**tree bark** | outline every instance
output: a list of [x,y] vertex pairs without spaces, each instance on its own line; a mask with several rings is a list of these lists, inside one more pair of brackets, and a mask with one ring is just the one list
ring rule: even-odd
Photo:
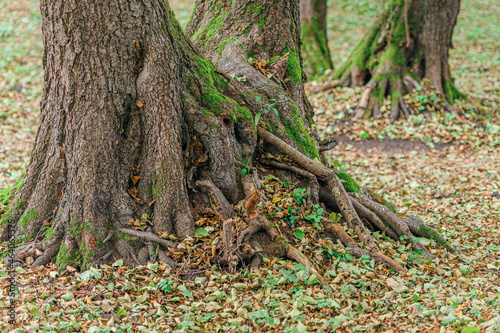
[[[253,116],[249,111],[221,93],[222,89],[229,89],[229,79],[216,73],[211,63],[202,59],[182,32],[167,3],[162,1],[111,0],[104,3],[99,1],[41,1],[41,11],[43,19],[45,77],[39,128],[30,163],[22,187],[2,222],[3,238],[7,237],[6,222],[17,223],[14,238],[28,240],[34,239],[42,227],[45,234],[45,250],[57,253],[58,266],[73,263],[83,266],[113,249],[120,256],[131,258],[134,251],[119,229],[125,227],[128,221],[145,213],[151,218],[154,232],[166,231],[180,236],[194,233],[193,216],[189,196],[194,178],[212,175],[214,183],[230,198],[237,199],[239,194],[233,162],[237,158],[248,158],[254,152],[242,149],[243,145],[255,145],[256,137],[253,128]],[[234,142],[234,122],[238,119],[238,142]]]
[[241,82],[247,91],[241,98],[250,106],[262,112],[262,117],[269,125],[273,133],[277,135],[312,158],[319,158],[317,147],[318,136],[315,129],[313,118],[313,110],[306,97],[303,84],[304,78],[300,45],[300,22],[298,1],[282,0],[260,0],[254,1],[236,0],[227,6],[225,1],[198,0],[193,15],[186,29],[186,33],[201,52],[219,68]]
[[333,65],[331,58],[330,51],[328,47],[327,29],[327,4],[326,0],[300,0],[300,9],[302,48],[302,52],[304,59],[303,67],[308,77],[313,77],[321,74],[328,69],[333,69]]
[[335,72],[335,78],[348,85],[366,85],[355,117],[361,117],[366,114],[375,114],[375,110],[381,103],[384,96],[390,96],[392,105],[391,120],[409,115],[409,108],[403,100],[402,95],[410,91],[424,78],[428,79],[438,92],[450,103],[455,99],[464,96],[455,88],[450,72],[448,61],[448,53],[452,45],[452,35],[460,7],[460,0],[394,0],[366,35],[355,48],[347,61]]

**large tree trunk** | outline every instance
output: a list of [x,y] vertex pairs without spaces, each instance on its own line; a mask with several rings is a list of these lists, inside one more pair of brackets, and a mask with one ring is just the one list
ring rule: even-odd
[[333,64],[331,60],[330,51],[328,46],[327,29],[327,0],[300,0],[300,10],[302,46],[302,52],[304,60],[303,69],[309,77],[313,77],[323,73],[326,69],[333,69]]
[[[339,211],[366,246],[363,250],[337,224],[331,223],[327,229],[358,256],[368,255],[396,270],[402,269],[397,263],[379,253],[364,224],[377,226],[395,237],[406,235],[418,251],[423,247],[411,237],[425,226],[418,220],[414,229],[369,195],[348,175],[321,165],[317,142],[311,107],[305,96],[301,63],[298,0],[234,1],[228,9],[225,2],[199,0],[188,30],[194,42],[220,69],[202,57],[185,36],[166,2],[157,0],[57,1],[44,1],[41,5],[43,21],[45,82],[40,123],[31,161],[23,185],[0,222],[3,238],[23,239],[30,244],[17,250],[16,255],[22,258],[28,250],[40,249],[44,251],[32,265],[42,265],[55,258],[59,267],[104,263],[120,256],[141,264],[155,256],[153,243],[172,249],[177,244],[159,237],[169,233],[178,236],[194,234],[196,209],[214,203],[223,226],[221,256],[213,259],[234,271],[239,260],[250,260],[252,266],[259,266],[261,256],[251,245],[258,233],[266,233],[267,240],[319,275],[307,258],[280,236],[271,223],[259,214],[260,186],[256,164],[267,163],[278,168],[268,172],[280,175],[279,170],[291,171],[296,179],[302,179],[314,198]],[[231,205],[245,198],[244,211],[240,218],[247,224],[243,230],[233,230],[236,214]],[[291,165],[269,159],[269,151],[275,156],[286,154]],[[143,220],[144,230],[131,230],[130,219]],[[162,249],[157,247],[159,257],[169,261]],[[131,235],[147,242],[130,240]]]
[[410,110],[402,98],[403,94],[412,90],[422,78],[426,78],[447,101],[451,103],[454,99],[462,96],[455,87],[451,76],[448,61],[448,53],[452,45],[452,35],[460,7],[460,0],[394,0],[363,39],[355,48],[347,61],[335,72],[335,78],[348,85],[366,85],[361,97],[360,105],[356,111],[356,117],[362,117],[365,113],[380,117],[378,108],[384,96],[390,96],[392,104],[391,120],[408,116]]
[[[8,214],[11,221],[18,221],[14,236],[34,239],[41,228],[46,229],[45,255],[41,263],[56,253],[58,264],[64,265],[72,261],[83,265],[112,250],[131,259],[133,251],[119,231],[129,220],[145,213],[152,217],[153,232],[166,231],[180,236],[194,233],[193,217],[188,194],[190,183],[186,181],[186,174],[192,175],[197,164],[205,158],[196,147],[203,144],[209,155],[210,165],[207,172],[214,175],[213,181],[228,197],[239,198],[233,162],[235,158],[248,158],[250,153],[232,149],[229,130],[233,120],[239,119],[239,129],[244,132],[246,124],[254,125],[251,113],[217,91],[229,85],[224,78],[215,75],[211,64],[199,57],[173,17],[168,4],[161,1],[93,1],[41,1],[41,11],[43,19],[45,80],[39,129],[23,187],[15,199],[16,203]],[[220,108],[229,113],[223,118],[205,112],[208,98],[219,98]],[[255,144],[256,137],[250,130],[241,143]]]

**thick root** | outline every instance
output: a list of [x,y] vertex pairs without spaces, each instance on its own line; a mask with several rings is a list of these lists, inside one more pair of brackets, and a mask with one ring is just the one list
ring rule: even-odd
[[373,201],[357,193],[351,193],[352,196],[359,200],[362,204],[373,212],[375,212],[380,219],[384,221],[388,226],[394,230],[399,237],[406,237],[408,241],[412,244],[413,248],[418,251],[422,251],[430,257],[433,257],[428,250],[419,242],[415,238],[407,224],[402,220],[391,210],[387,207],[383,205]]
[[452,246],[435,230],[429,226],[425,225],[418,217],[412,215],[408,215],[405,219],[401,220],[406,223],[411,231],[413,233],[422,237],[434,240],[438,244],[448,249],[452,253],[461,253],[460,249],[457,249]]
[[359,258],[364,255],[368,255],[378,263],[384,264],[388,267],[396,271],[403,271],[404,269],[396,262],[392,259],[384,255],[377,251],[369,251],[369,250],[360,248],[356,242],[350,237],[338,223],[331,221],[327,221],[326,224],[325,231],[331,235],[334,239],[338,239],[346,247],[351,248],[353,255]]

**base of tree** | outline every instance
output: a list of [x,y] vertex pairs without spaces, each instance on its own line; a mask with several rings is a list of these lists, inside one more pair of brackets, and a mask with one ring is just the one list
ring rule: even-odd
[[384,98],[390,98],[392,107],[389,118],[393,122],[400,118],[406,118],[412,113],[421,110],[415,110],[406,103],[403,96],[417,88],[425,77],[441,96],[442,103],[435,103],[435,109],[454,110],[449,104],[456,99],[466,97],[454,85],[448,63],[448,51],[451,46],[451,37],[459,6],[456,1],[450,0],[448,4],[435,2],[431,4],[421,0],[410,2],[399,0],[389,1],[389,7],[381,16],[365,36],[354,49],[347,61],[335,72],[334,78],[338,81],[338,85],[353,86],[364,86],[355,113],[356,118],[370,117],[381,118],[382,115],[379,110]]
[[[234,272],[239,268],[248,268],[259,267],[264,256],[288,258],[300,263],[316,276],[323,285],[329,286],[323,276],[323,270],[315,265],[310,258],[294,246],[296,239],[293,235],[294,229],[288,226],[279,226],[265,217],[259,208],[259,202],[265,200],[260,180],[270,174],[275,175],[283,171],[289,172],[291,179],[299,181],[310,194],[311,202],[318,202],[327,208],[327,212],[334,211],[341,213],[348,226],[356,235],[357,241],[347,233],[339,223],[324,217],[322,212],[317,234],[326,239],[336,242],[340,241],[344,246],[350,248],[356,258],[368,257],[394,271],[405,270],[402,266],[379,250],[368,230],[383,232],[388,237],[410,243],[415,251],[420,251],[429,257],[433,256],[414,236],[430,238],[454,254],[455,249],[434,230],[413,216],[402,219],[396,214],[392,205],[374,193],[358,186],[349,176],[344,175],[336,169],[328,168],[304,155],[297,150],[263,128],[259,126],[258,131],[259,136],[285,154],[286,158],[278,160],[266,158],[257,158],[251,166],[246,166],[242,181],[246,198],[240,204],[232,206],[212,181],[197,181],[197,187],[208,195],[222,226],[220,241],[212,249],[210,264],[216,264],[230,272]],[[131,255],[133,260],[130,264],[142,265],[150,261],[160,260],[174,267],[176,263],[171,254],[181,250],[176,242],[169,240],[167,235],[158,235],[132,221],[130,226],[118,229],[124,234],[141,239],[146,245]],[[17,260],[24,260],[28,257],[35,259],[32,266],[43,265],[54,259],[60,250],[61,245],[55,242],[43,243],[43,234],[36,239],[18,248],[14,253]],[[109,264],[118,259],[111,250],[90,263],[95,264]],[[348,193],[343,187],[353,191]],[[343,177],[344,185],[338,176]]]

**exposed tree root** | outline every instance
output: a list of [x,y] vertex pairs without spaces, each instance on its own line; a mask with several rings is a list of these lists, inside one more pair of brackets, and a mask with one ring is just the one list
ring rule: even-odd
[[404,269],[396,262],[392,259],[380,253],[381,252],[369,251],[369,250],[360,248],[358,244],[350,237],[338,223],[331,221],[326,221],[325,231],[333,236],[333,239],[338,239],[346,247],[351,248],[353,255],[358,258],[364,255],[368,255],[378,263],[384,264],[396,271],[403,271]]
[[58,253],[60,245],[62,241],[62,238],[56,238],[49,246],[41,256],[36,259],[32,265],[34,267],[38,266],[42,266],[46,264],[51,261],[54,256]]
[[373,241],[356,213],[352,204],[343,186],[334,169],[330,169],[300,153],[300,152],[269,132],[258,126],[258,134],[267,141],[275,146],[290,157],[297,163],[307,170],[323,180],[331,193],[332,193],[339,208],[348,224],[356,233],[369,249],[377,249],[376,245]]
[[151,232],[147,232],[135,230],[133,230],[126,228],[119,228],[118,231],[125,233],[132,236],[137,237],[150,242],[154,242],[166,247],[175,248],[176,248],[176,244],[170,241],[163,239],[156,235]]
[[358,257],[365,254],[395,270],[399,270],[403,268],[393,260],[380,253],[360,218],[364,219],[366,223],[370,223],[379,230],[385,232],[387,236],[396,240],[403,239],[411,243],[414,250],[424,252],[429,258],[434,256],[415,238],[414,234],[432,239],[454,252],[455,250],[436,232],[414,217],[403,219],[399,218],[390,208],[383,204],[375,201],[366,190],[366,195],[359,193],[352,193],[348,195],[336,174],[336,170],[327,168],[302,154],[295,149],[264,129],[259,127],[258,132],[259,136],[275,146],[281,151],[291,157],[295,162],[308,171],[308,173],[295,166],[284,166],[280,163],[274,162],[274,166],[294,171],[299,175],[310,178],[312,173],[325,184],[320,187],[320,199],[329,206],[338,209],[343,215],[349,225],[368,249],[363,249],[334,222],[329,222],[327,229],[346,246],[352,248],[354,254]]
[[422,251],[426,253],[429,257],[433,257],[430,253],[422,244],[415,240],[414,236],[410,230],[407,224],[402,220],[391,210],[387,207],[371,200],[357,193],[352,194],[355,197],[366,207],[377,214],[383,221],[397,233],[399,237],[406,236],[407,239],[412,245],[415,250]]
[[356,211],[360,217],[364,218],[371,223],[377,228],[385,233],[386,235],[394,240],[399,240],[398,236],[391,227],[387,226],[376,214],[366,207],[359,202],[356,198],[352,198],[352,202],[354,207],[355,207]]
[[452,253],[463,253],[459,249],[455,248],[448,243],[438,232],[429,226],[424,224],[417,216],[409,215],[403,220],[408,226],[413,233],[422,237],[434,240],[438,244],[448,249]]
[[318,271],[308,258],[300,251],[294,247],[290,245],[288,245],[287,250],[287,255],[289,258],[294,260],[298,262],[308,269],[310,273],[316,275],[320,281],[323,286],[327,286],[333,290],[333,289],[325,279],[322,274],[321,275]]

